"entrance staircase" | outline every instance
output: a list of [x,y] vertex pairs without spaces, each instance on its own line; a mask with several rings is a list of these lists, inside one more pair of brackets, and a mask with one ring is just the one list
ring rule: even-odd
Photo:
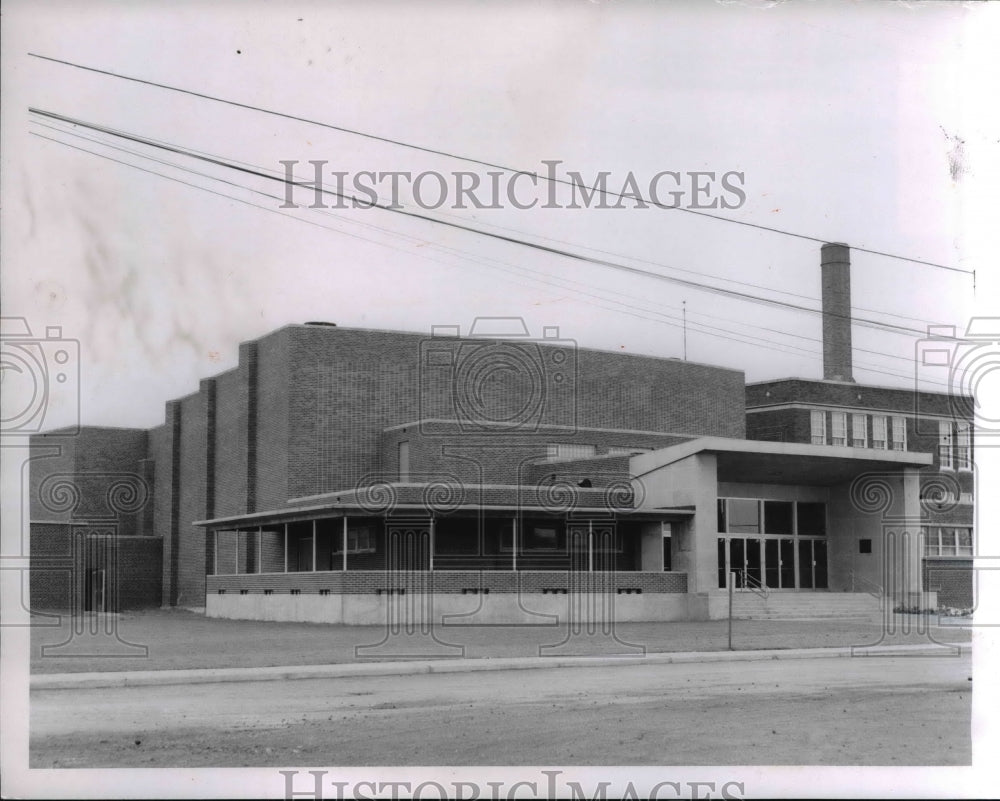
[[733,598],[733,617],[737,619],[798,619],[821,618],[877,618],[881,613],[880,598],[868,593],[852,592],[802,592],[780,592],[770,591],[766,596],[750,591],[735,591]]

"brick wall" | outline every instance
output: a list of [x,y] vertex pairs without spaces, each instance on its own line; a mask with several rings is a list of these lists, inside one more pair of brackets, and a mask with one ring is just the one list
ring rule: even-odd
[[122,537],[117,540],[118,556],[118,600],[120,609],[154,608],[161,606],[162,584],[162,567],[163,543],[159,537]]
[[83,527],[66,524],[33,524],[31,528],[31,556],[32,560],[30,606],[33,610],[67,610],[80,607],[80,600],[73,604],[72,591],[83,592],[86,570],[93,568],[107,569],[109,583],[108,604],[117,603],[117,608],[106,611],[159,607],[161,602],[161,562],[164,546],[160,538],[139,536],[93,537],[90,533],[105,530],[99,527]]
[[30,595],[22,599],[33,611],[44,610],[66,610],[70,608],[72,555],[71,528],[68,524],[39,524],[33,523],[30,528]]
[[929,590],[936,590],[938,594],[938,605],[959,608],[973,608],[973,581],[975,576],[972,559],[942,559],[924,558],[924,586]]
[[205,394],[201,392],[179,400],[180,421],[179,442],[179,471],[177,488],[178,518],[177,529],[175,603],[182,606],[199,606],[203,603],[206,566],[205,534],[203,529],[192,525],[193,521],[206,519],[210,515],[206,502],[208,464],[206,440],[209,433]]
[[247,417],[248,397],[245,377],[239,368],[216,377],[216,425],[215,448],[215,482],[214,515],[220,517],[237,515],[245,512],[247,503]]
[[746,386],[745,397],[747,409],[775,404],[798,402],[873,409],[912,415],[920,413],[954,417],[959,409],[968,408],[966,401],[946,393],[915,392],[911,390],[870,386],[846,382],[811,381],[800,379],[785,379],[776,381],[757,383]]
[[[520,464],[525,453],[534,454],[555,436],[560,442],[576,439],[576,428],[585,427],[742,437],[745,429],[742,373],[678,361],[594,351],[570,351],[558,369],[565,382],[547,382],[556,369],[545,366],[549,347],[526,348],[527,357],[539,356],[538,383],[533,389],[519,386],[516,369],[499,374],[512,377],[477,383],[473,370],[462,366],[477,359],[488,366],[492,358],[506,355],[505,344],[432,339],[416,334],[296,326],[281,330],[291,343],[288,482],[291,498],[352,487],[364,474],[397,469],[395,450],[400,434],[381,435],[383,428],[424,419],[459,419],[465,421],[478,408],[499,418],[510,416],[521,424],[512,432],[485,431],[470,422],[450,443],[464,446],[501,444],[512,436],[540,443],[499,458],[507,462],[484,480],[510,483],[510,464]],[[411,468],[428,464],[444,443],[434,443],[430,434],[415,459],[411,444]],[[450,368],[428,366],[428,343],[450,350],[453,360]],[[512,398],[531,407],[523,417],[504,405]],[[564,426],[542,436],[538,426]],[[469,398],[473,388],[483,390],[474,403]],[[497,464],[491,447],[488,463]]]

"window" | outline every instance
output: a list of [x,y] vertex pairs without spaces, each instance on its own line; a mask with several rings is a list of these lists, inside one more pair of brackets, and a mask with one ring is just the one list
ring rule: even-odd
[[811,440],[812,444],[821,445],[826,444],[826,413],[822,411],[812,410],[810,414]]
[[906,418],[895,415],[892,419],[892,449],[898,451],[906,451]]
[[831,444],[835,446],[847,446],[847,414],[844,412],[833,412],[831,417],[832,423],[832,429]]
[[348,553],[353,553],[374,552],[374,542],[371,529],[367,527],[348,528],[347,542],[348,546]]
[[733,533],[751,533],[755,534],[761,532],[759,502],[755,500],[741,499],[729,499],[728,504],[728,532]]
[[867,415],[863,414],[852,414],[852,447],[866,448],[868,444],[867,441]]
[[940,467],[943,469],[953,469],[952,450],[952,425],[951,421],[940,420],[939,423],[939,451]]
[[662,547],[663,545],[662,556],[663,570],[666,572],[672,571],[672,530],[669,523],[661,523],[661,528],[663,533],[662,540]]
[[784,501],[764,501],[764,531],[768,534],[780,534],[789,535],[793,534],[794,503]]
[[872,540],[867,538],[859,540],[859,554],[872,554]]
[[568,460],[586,458],[592,457],[596,455],[596,446],[592,445],[564,444],[549,444],[547,447],[547,459],[551,461],[560,460]]
[[926,556],[972,556],[972,530],[968,528],[934,527],[924,530],[925,538],[924,552]]
[[960,470],[972,470],[971,447],[971,432],[970,423],[963,421],[956,423],[957,433],[957,443],[956,456],[957,468]]
[[826,505],[821,502],[798,502],[797,507],[797,535],[826,536]]
[[535,524],[525,525],[524,550],[556,550],[559,546],[559,530],[555,525]]
[[410,458],[409,441],[400,441],[398,447],[399,482],[408,482],[410,473]]
[[631,456],[636,454],[650,452],[651,449],[642,447],[633,447],[609,446],[607,449],[607,455],[612,456]]
[[887,420],[886,416],[876,415],[872,419],[873,426],[872,437],[872,447],[875,449],[887,449]]

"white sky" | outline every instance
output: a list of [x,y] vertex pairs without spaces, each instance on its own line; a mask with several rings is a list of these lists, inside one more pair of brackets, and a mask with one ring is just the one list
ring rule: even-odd
[[[277,171],[279,159],[326,159],[343,170],[473,169],[465,163],[30,58],[33,52],[504,165],[540,171],[543,158],[590,176],[607,169],[615,188],[631,169],[642,180],[662,170],[744,171],[747,205],[724,213],[736,219],[967,269],[986,269],[968,249],[963,194],[976,146],[991,134],[966,122],[973,96],[965,81],[978,12],[959,4],[747,7],[727,4],[515,4],[488,9],[443,3],[415,9],[404,4],[90,4],[13,5],[4,19],[4,316],[25,316],[36,333],[53,324],[81,343],[81,414],[85,423],[148,426],[162,421],[164,400],[196,390],[198,379],[235,365],[238,343],[288,323],[319,319],[349,326],[425,331],[437,324],[469,325],[476,316],[521,316],[535,333],[552,324],[583,346],[680,357],[679,306],[687,302],[689,359],[746,370],[747,379],[823,375],[818,342],[777,333],[820,338],[819,316],[741,302],[367,209],[323,217],[304,209],[278,214],[277,203],[41,128],[27,112],[28,105]],[[561,240],[565,247],[659,272],[818,307],[819,244],[663,209],[441,211],[493,231],[502,226],[534,241]],[[883,316],[888,313],[965,327],[974,299],[970,276],[854,252],[852,275],[856,314],[923,329],[926,323]],[[855,347],[891,355],[854,353],[858,382],[912,387],[914,338],[854,326]],[[31,131],[101,151],[267,207],[251,207],[31,136]],[[709,336],[698,324],[778,342],[778,347]],[[72,414],[70,398],[56,398],[51,423]],[[951,177],[958,139],[965,141],[960,179]],[[205,166],[161,153],[153,155],[203,171]],[[215,169],[214,173],[249,185],[253,179]],[[754,284],[766,290],[713,280],[708,275]]]

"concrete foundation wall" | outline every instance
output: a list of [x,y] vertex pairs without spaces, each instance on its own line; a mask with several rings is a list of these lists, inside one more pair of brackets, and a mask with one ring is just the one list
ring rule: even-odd
[[[553,627],[553,631],[570,624],[617,622],[689,620],[688,594],[646,593],[639,595],[605,596],[597,594],[589,596],[552,595],[537,593],[501,593],[475,596],[441,593],[425,596],[394,596],[367,594],[334,594],[326,595],[209,594],[206,600],[206,616],[219,618],[360,625],[383,625],[389,622],[419,624],[430,622],[437,626],[516,624]],[[570,602],[582,597],[585,601],[574,605],[570,617]]]

